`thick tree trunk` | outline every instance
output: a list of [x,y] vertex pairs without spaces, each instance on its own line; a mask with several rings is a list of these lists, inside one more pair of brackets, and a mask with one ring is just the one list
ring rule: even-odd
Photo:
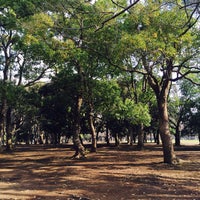
[[71,157],[73,158],[77,158],[75,157],[80,158],[78,157],[84,158],[85,156],[85,149],[81,142],[80,137],[81,125],[80,120],[81,122],[80,115],[80,111],[82,104],[82,97],[83,96],[79,95],[76,100],[76,105],[74,114],[74,118],[73,135],[73,141],[75,152],[75,154]]
[[159,131],[161,138],[163,149],[164,163],[167,163],[172,164],[176,162],[177,161],[176,158],[174,151],[174,147],[173,145],[171,136],[169,128],[169,122],[167,106],[167,99],[165,98],[161,98],[159,99],[158,99],[159,117]]
[[169,121],[167,105],[167,100],[169,93],[171,85],[171,81],[173,69],[173,59],[166,59],[165,62],[166,66],[162,68],[162,73],[163,73],[161,78],[156,78],[158,77],[154,76],[153,67],[149,65],[145,56],[143,56],[142,60],[145,68],[148,73],[148,77],[147,77],[149,85],[153,90],[156,96],[159,113],[159,134],[160,134],[163,147],[163,153],[164,163],[168,163],[171,164],[177,162],[176,155],[175,157],[174,149],[170,132],[169,127]]
[[74,158],[85,158],[85,149],[80,139],[81,127],[81,108],[83,100],[83,82],[84,84],[82,68],[78,63],[77,65],[79,80],[79,84],[80,84],[78,89],[77,94],[74,110],[73,129],[73,141],[75,152],[75,154],[71,157]]

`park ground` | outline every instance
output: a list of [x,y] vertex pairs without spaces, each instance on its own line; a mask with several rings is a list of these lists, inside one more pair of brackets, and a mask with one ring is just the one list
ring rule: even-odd
[[96,153],[88,153],[87,159],[70,159],[74,152],[71,145],[57,147],[37,145],[33,146],[22,145],[17,147],[14,152],[10,153],[0,152],[0,199],[19,200],[114,200],[143,200],[175,200],[200,200],[200,145],[184,145],[176,149],[176,155],[181,159],[181,163],[177,165],[169,165],[163,163],[162,152],[162,147],[154,144],[146,144],[144,151],[138,151],[133,145],[132,147],[124,144],[118,148],[101,146]]

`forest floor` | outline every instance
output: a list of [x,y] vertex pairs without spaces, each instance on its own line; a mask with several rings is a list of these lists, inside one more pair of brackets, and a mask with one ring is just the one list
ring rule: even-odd
[[182,162],[178,165],[169,165],[163,163],[162,152],[162,148],[153,144],[146,144],[144,151],[139,151],[134,147],[123,145],[118,148],[101,146],[96,153],[88,153],[87,159],[83,160],[75,159],[70,159],[74,152],[71,146],[62,146],[55,148],[50,146],[46,147],[41,145],[31,146],[22,145],[17,147],[13,153],[0,152],[0,200],[7,199],[12,200],[16,199],[21,200],[111,200],[160,200],[172,200],[177,199],[182,200],[186,199],[191,200],[200,200],[200,145],[190,146],[183,146],[176,149],[176,153]]

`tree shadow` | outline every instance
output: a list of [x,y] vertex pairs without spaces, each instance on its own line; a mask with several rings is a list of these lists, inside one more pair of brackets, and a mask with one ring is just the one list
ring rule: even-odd
[[[121,200],[136,199],[188,199],[200,197],[199,187],[199,175],[191,177],[183,177],[184,173],[192,172],[193,173],[198,172],[200,168],[198,154],[195,157],[196,162],[186,162],[179,165],[169,165],[162,163],[162,154],[158,151],[147,149],[142,152],[126,150],[126,148],[118,150],[113,148],[107,148],[103,147],[99,149],[97,153],[89,154],[87,159],[81,160],[72,160],[68,158],[74,153],[70,148],[61,147],[57,148],[30,147],[26,148],[23,147],[12,154],[0,154],[0,195],[8,196],[8,199],[14,195],[19,199],[70,199],[93,199],[112,200],[117,199]],[[179,153],[182,158],[191,158],[195,156],[188,153],[180,151]],[[176,172],[183,176],[170,176]],[[1,183],[4,184],[1,189]]]

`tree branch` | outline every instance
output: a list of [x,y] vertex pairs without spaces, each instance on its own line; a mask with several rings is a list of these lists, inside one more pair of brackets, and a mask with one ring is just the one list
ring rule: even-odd
[[123,9],[124,9],[126,8],[122,6],[117,3],[113,0],[111,0],[113,4],[114,4],[119,7]]
[[98,28],[94,31],[96,32],[103,28],[106,23],[114,19],[122,14],[127,11],[139,2],[141,0],[135,0],[134,2],[119,12],[115,14],[111,17],[107,19],[102,22],[100,27],[96,27]]

